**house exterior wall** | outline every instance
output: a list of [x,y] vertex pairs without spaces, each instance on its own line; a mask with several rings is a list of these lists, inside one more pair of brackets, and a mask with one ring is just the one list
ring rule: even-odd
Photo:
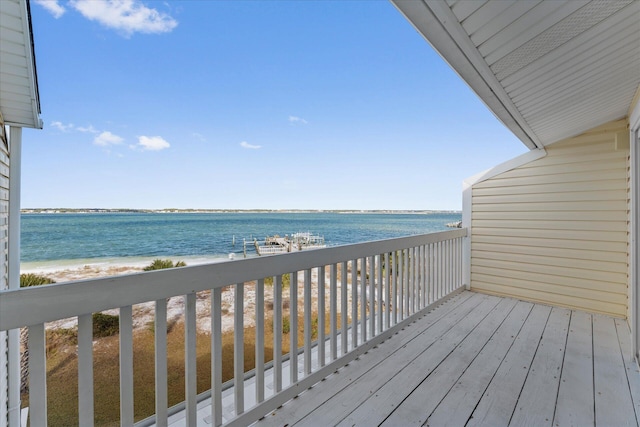
[[474,184],[471,189],[471,286],[473,290],[623,317],[628,315],[629,189],[629,146],[620,135],[628,134],[626,119],[600,126],[580,135],[548,146],[546,156]]
[[[4,122],[0,112],[0,290],[8,289],[8,227],[9,171],[9,160],[7,148],[7,141]],[[8,334],[4,331],[0,331],[0,427],[8,426]]]

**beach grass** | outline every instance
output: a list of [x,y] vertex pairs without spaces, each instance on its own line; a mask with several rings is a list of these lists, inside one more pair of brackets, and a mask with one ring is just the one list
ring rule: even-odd
[[[77,333],[75,329],[54,329],[47,332],[47,352],[48,424],[52,426],[78,426],[78,407]],[[95,338],[93,358],[94,366],[94,380],[95,426],[119,426],[119,346],[118,335]],[[134,333],[134,414],[136,422],[155,414],[154,328],[139,328]],[[169,406],[182,402],[185,397],[184,348],[184,323],[179,321],[169,329],[167,336],[167,366]],[[199,331],[196,338],[197,392],[201,393],[211,388],[210,334]],[[233,378],[233,366],[234,342],[233,331],[222,334],[223,358],[222,362],[223,382]],[[255,327],[245,327],[244,362],[245,372],[255,368]],[[273,359],[273,321],[268,317],[265,322],[265,363]],[[303,343],[304,326],[303,317],[301,313],[298,320],[298,342]],[[290,334],[284,333],[282,343],[283,355],[289,352]],[[317,316],[314,312],[312,318],[313,338],[317,336]],[[23,403],[28,405],[28,395],[23,395]],[[327,320],[326,329],[328,334],[329,326]]]

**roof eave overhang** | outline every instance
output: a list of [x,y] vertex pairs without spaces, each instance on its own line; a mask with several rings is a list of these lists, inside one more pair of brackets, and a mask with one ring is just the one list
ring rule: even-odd
[[43,129],[43,122],[40,115],[41,111],[38,85],[37,76],[35,54],[29,0],[20,0],[19,2],[22,25],[22,33],[24,37],[24,47],[26,59],[26,77],[29,81],[29,103],[31,110],[30,119],[20,121],[12,120],[10,116],[5,116],[5,125],[16,127],[21,127]]
[[445,2],[438,0],[434,1],[428,0],[391,0],[394,5],[439,54],[459,75],[472,89],[503,124],[508,128],[530,149],[536,149],[543,148],[543,144],[527,124],[493,73]]

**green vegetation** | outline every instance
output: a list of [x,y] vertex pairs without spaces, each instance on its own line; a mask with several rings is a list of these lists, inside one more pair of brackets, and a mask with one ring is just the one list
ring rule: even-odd
[[155,259],[151,264],[143,268],[144,271],[150,271],[171,268],[178,267],[182,267],[186,266],[186,263],[182,261],[179,261],[175,263],[171,260]]
[[30,273],[25,274],[20,274],[20,287],[27,287],[43,285],[57,283],[52,279],[48,278],[48,277],[36,274]]
[[95,313],[92,315],[93,323],[93,338],[99,338],[106,337],[118,334],[119,330],[119,316],[115,315],[111,315],[102,313]]
[[[283,275],[282,276],[282,289],[286,289],[290,286],[291,282],[291,274],[285,274]],[[274,282],[274,277],[269,276],[271,277],[266,277],[264,280],[265,285],[269,286],[273,286]]]

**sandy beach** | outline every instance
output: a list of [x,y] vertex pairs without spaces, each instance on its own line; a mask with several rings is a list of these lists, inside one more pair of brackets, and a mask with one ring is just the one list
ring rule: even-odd
[[[142,272],[144,267],[150,264],[154,259],[137,259],[128,261],[116,260],[102,260],[90,262],[54,262],[23,265],[21,272],[39,274],[50,278],[58,282],[74,281]],[[196,310],[198,330],[207,334],[210,330],[210,316],[211,312],[209,291],[202,291],[197,294]],[[234,301],[234,293],[232,287],[226,287],[222,293],[222,326],[223,332],[233,329]],[[153,322],[154,314],[154,302],[138,304],[133,307],[134,317],[133,321],[135,329],[143,327]],[[244,294],[245,327],[250,327],[254,325],[254,316],[256,303],[255,296],[255,283],[246,283]],[[184,314],[184,299],[181,295],[168,299],[168,322],[177,322],[182,321]],[[77,318],[70,318],[51,322],[46,325],[47,329],[64,328],[74,328],[77,324]],[[188,266],[199,265],[207,263],[225,261],[221,258],[210,259],[204,258],[173,258],[174,261],[184,261]],[[318,284],[317,270],[313,269],[311,278],[313,306],[317,305]],[[304,276],[300,273],[298,277],[298,289],[299,313],[303,312],[302,302],[304,295]],[[270,306],[270,301],[273,301],[273,286],[265,286],[265,305]],[[286,308],[290,297],[290,291],[286,289],[283,293],[283,300]],[[106,314],[118,315],[118,309],[104,311]],[[329,283],[329,272],[326,271],[325,284]],[[325,293],[328,304],[328,287]]]

